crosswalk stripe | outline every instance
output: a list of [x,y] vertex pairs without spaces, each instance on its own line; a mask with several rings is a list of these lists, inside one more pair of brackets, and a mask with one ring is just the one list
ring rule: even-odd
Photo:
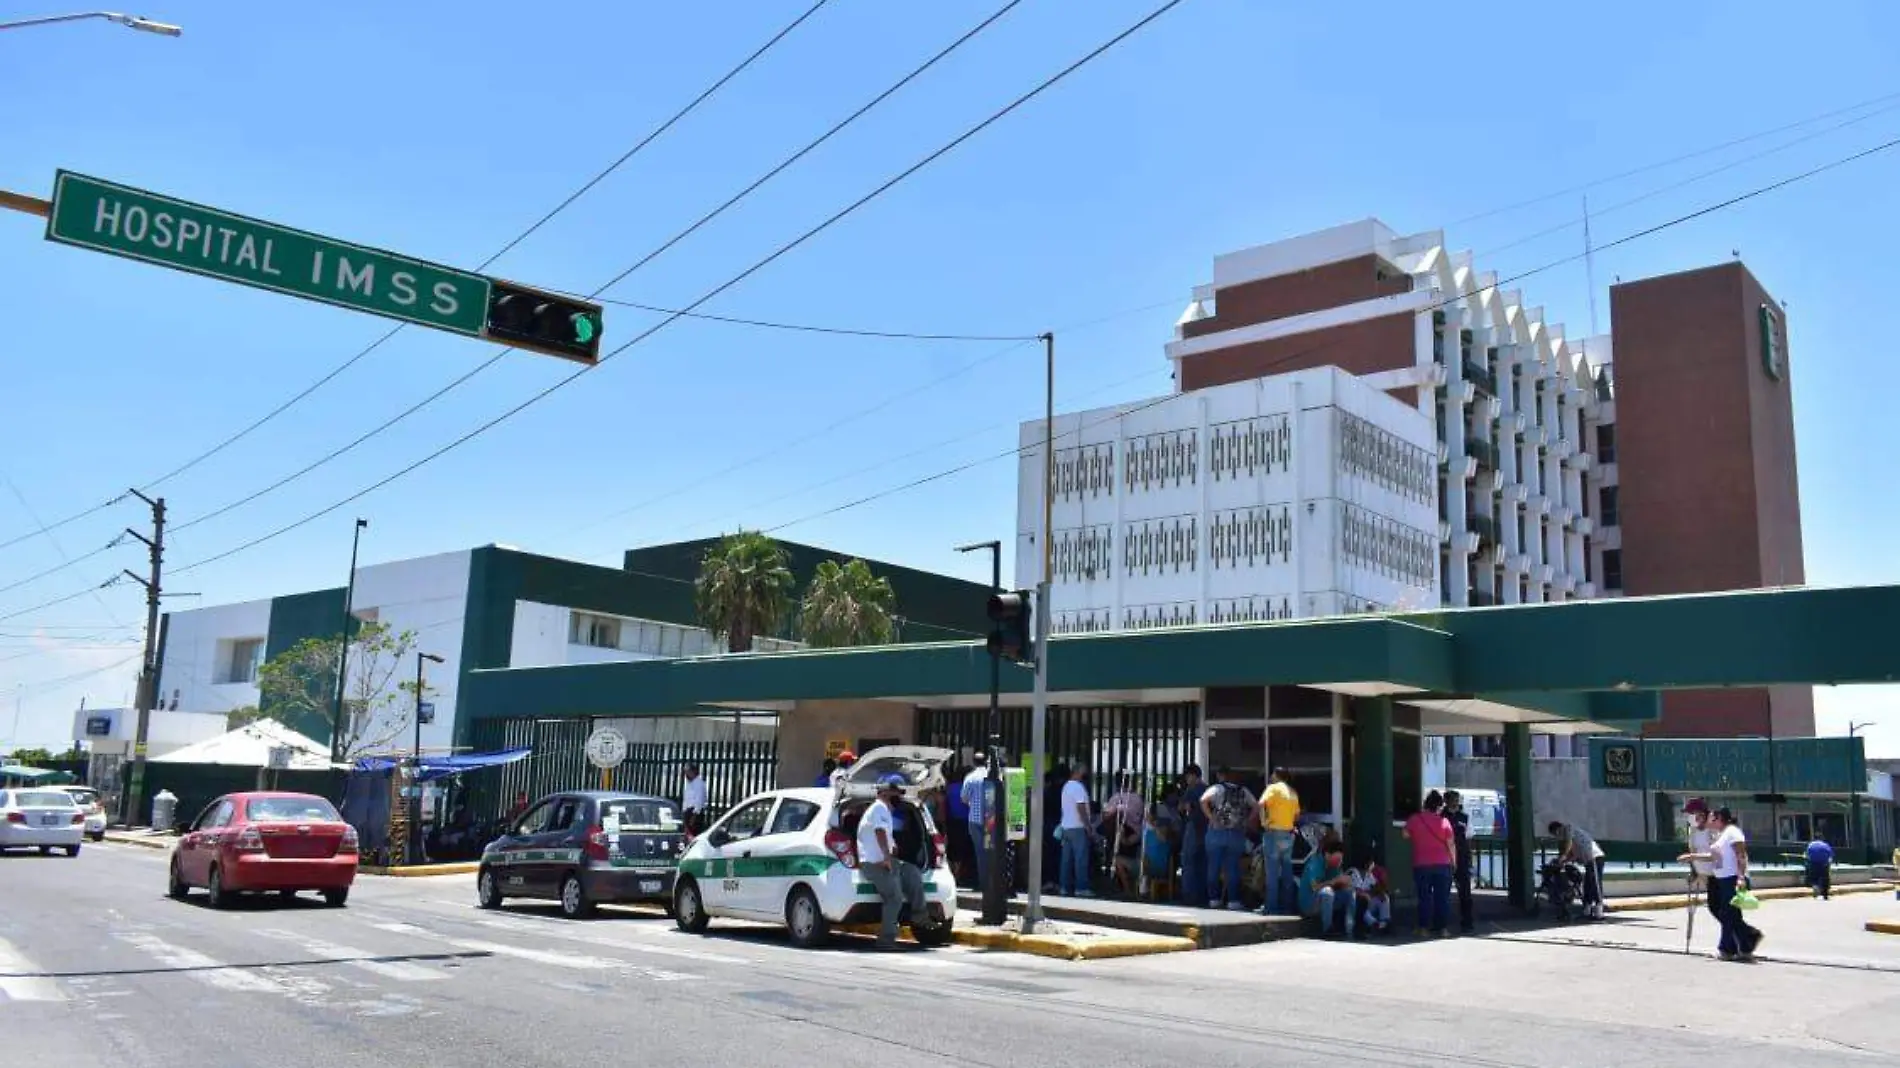
[[39,968],[3,939],[0,939],[0,992],[10,1001],[30,1001],[53,1002],[68,1000],[55,980],[36,974]]
[[681,981],[696,978],[688,974],[643,967],[619,960],[569,952],[554,952],[479,940],[445,937],[445,941],[466,950],[516,958],[542,964],[573,969],[630,971],[658,981]]
[[233,968],[203,953],[170,943],[144,932],[114,932],[120,940],[146,953],[162,964],[214,987],[233,992],[253,992],[292,995],[290,990],[253,971]]
[[291,942],[313,955],[350,966],[385,978],[406,982],[438,981],[447,977],[442,973],[410,962],[375,959],[389,954],[379,954],[356,948],[312,938],[295,932],[278,929],[260,929],[256,933],[262,936]]
[[540,923],[529,921],[488,919],[475,921],[478,925],[522,934],[580,942],[612,949],[718,964],[757,964],[755,959],[699,950],[628,942],[604,942],[579,933],[562,930],[560,926],[552,922]]

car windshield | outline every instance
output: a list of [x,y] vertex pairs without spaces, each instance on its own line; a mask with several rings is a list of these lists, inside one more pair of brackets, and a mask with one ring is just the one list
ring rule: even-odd
[[17,805],[22,808],[42,807],[51,808],[67,808],[76,807],[71,796],[62,791],[27,791],[15,794]]
[[328,801],[317,797],[269,797],[251,799],[246,808],[247,818],[252,821],[333,821],[339,818],[335,809]]
[[671,803],[659,800],[637,799],[614,799],[602,803],[601,822],[603,826],[616,825],[623,831],[643,831],[678,832],[683,824],[677,810]]

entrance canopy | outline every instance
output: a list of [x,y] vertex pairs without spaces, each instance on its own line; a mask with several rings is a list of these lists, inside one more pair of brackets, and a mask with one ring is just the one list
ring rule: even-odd
[[[1900,676],[1900,657],[1890,639],[1900,631],[1900,585],[1836,589],[1788,589],[1172,628],[1056,637],[1051,641],[1050,682],[1052,703],[1146,703],[1194,698],[1204,687],[1294,685],[1368,697],[1388,696],[1421,709],[1428,732],[1468,734],[1510,723],[1536,723],[1544,731],[1626,730],[1659,717],[1658,690],[1799,683],[1890,683]],[[986,702],[991,661],[981,641],[490,670],[471,672],[460,698],[471,718],[703,714],[708,708],[785,709],[800,701],[875,699],[943,707]],[[1033,684],[1030,670],[1006,664],[1001,679],[1006,702],[1023,704]]]

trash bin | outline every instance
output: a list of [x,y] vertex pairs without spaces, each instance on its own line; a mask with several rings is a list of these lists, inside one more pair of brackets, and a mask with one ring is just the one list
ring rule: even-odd
[[174,824],[178,798],[167,790],[162,789],[153,797],[151,827],[156,830],[170,830]]

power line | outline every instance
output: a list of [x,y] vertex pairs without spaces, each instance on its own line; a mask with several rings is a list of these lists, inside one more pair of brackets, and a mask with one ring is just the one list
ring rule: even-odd
[[[889,179],[686,306],[683,310],[690,311],[720,295],[826,230],[1038,96],[1144,28],[1180,4],[1183,0],[1168,0],[1140,20]],[[621,354],[680,318],[673,315],[600,357],[595,365],[584,367],[555,382],[461,436],[361,490],[275,530],[176,570],[190,571],[247,550],[315,520],[401,478],[498,425]]]
[[0,615],[0,621],[9,620],[90,595],[96,591],[116,585],[121,580],[119,576],[115,576],[95,586],[90,586],[60,597],[55,598],[27,608]]
[[[841,121],[707,213],[586,296],[591,300],[650,262],[735,205],[995,23],[1024,0],[1010,0],[1005,5]],[[485,360],[372,429],[309,464],[248,495],[179,525],[180,532],[253,502],[348,453],[401,422],[495,365],[512,349],[502,346]],[[711,299],[711,294],[685,309],[672,313],[669,318],[596,361],[601,364],[623,350],[692,312],[697,305]],[[554,384],[555,390],[591,368],[584,367]]]
[[[1597,247],[1595,251],[1616,247],[1691,221],[1848,164],[1900,146],[1900,139],[1894,139],[1624,236]],[[1039,448],[1037,443],[969,461],[778,525],[763,528],[764,533],[773,533],[914,489],[975,468]],[[1419,314],[1447,307],[1583,258],[1584,253],[1577,253],[1490,283],[1467,293],[1456,294],[1419,310]],[[1117,412],[1077,429],[1075,432],[1152,407],[1184,394],[1175,393]],[[1296,352],[1264,365],[1263,370],[1304,358],[1336,342],[1328,341],[1308,349]]]
[[1578,185],[1460,218],[1444,224],[1446,229],[1553,200],[1572,196],[1600,186],[1718,152],[1744,144],[1801,128],[1875,105],[1900,100],[1900,93],[1891,93],[1767,130],[1756,132],[1715,145],[1702,148],[1662,161],[1644,165]]
[[787,331],[887,339],[927,341],[974,342],[1035,341],[1036,335],[998,335],[943,333],[923,333],[851,328],[780,322],[693,312],[655,306],[628,300],[598,297],[600,303],[632,308],[657,314]]
[[[816,0],[811,6],[637,142],[634,146],[589,179],[474,269],[481,272],[526,240],[707,101],[715,93],[748,68],[831,1]],[[339,376],[401,332],[407,324],[399,323],[325,374],[242,429],[140,487],[149,491],[212,458],[279,416]],[[125,500],[127,494],[122,495],[50,524],[47,529],[57,529]],[[40,531],[0,543],[2,549],[36,536]]]
[[112,507],[126,500],[129,494],[123,493],[115,497],[53,522],[38,524],[35,530],[0,542],[0,549],[5,549],[65,527]]

